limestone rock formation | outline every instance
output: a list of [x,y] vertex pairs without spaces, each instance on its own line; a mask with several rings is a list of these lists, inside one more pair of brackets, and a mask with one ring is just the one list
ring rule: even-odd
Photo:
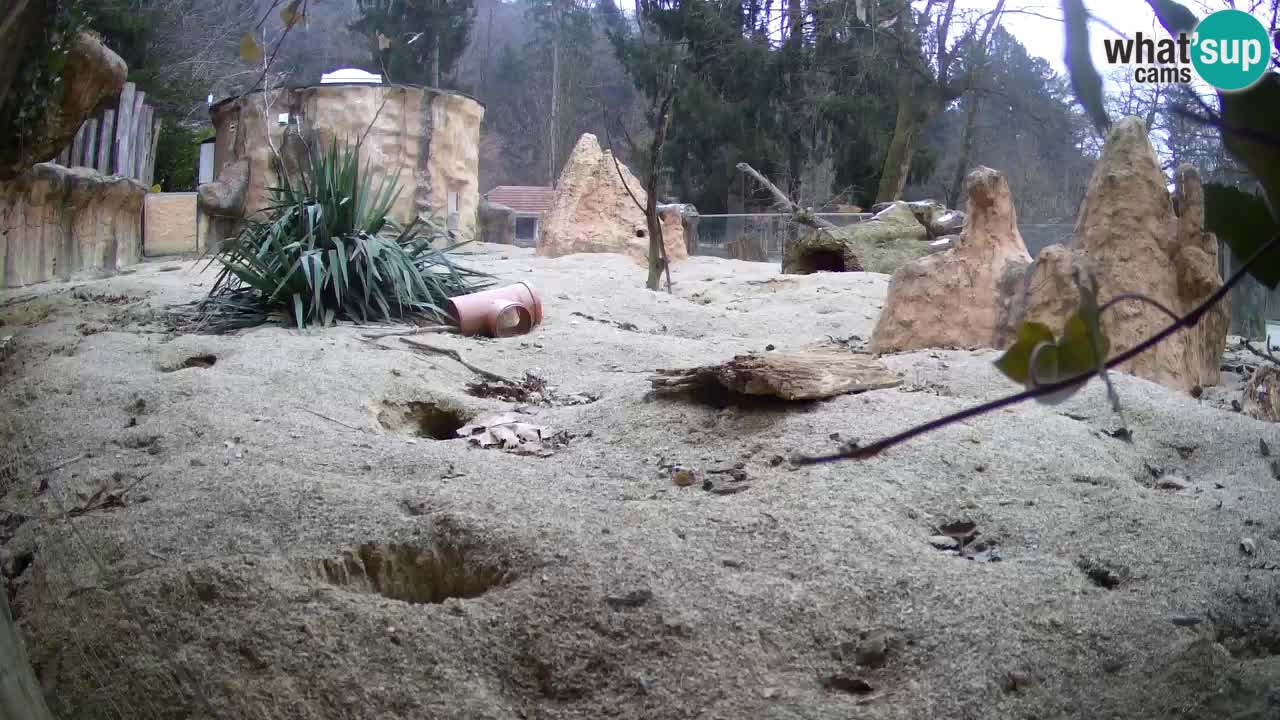
[[[402,85],[330,84],[274,90],[267,96],[260,91],[222,101],[209,110],[217,135],[215,143],[216,168],[239,162],[248,162],[244,210],[253,215],[272,203],[269,188],[275,186],[274,158],[278,149],[288,169],[296,166],[307,141],[312,148],[327,149],[335,141],[340,145],[364,139],[360,150],[361,171],[375,178],[375,184],[388,176],[397,178],[400,191],[387,216],[402,227],[418,218],[435,215],[443,225],[451,208],[456,209],[458,233],[467,237],[474,233],[480,196],[478,171],[480,127],[485,107],[471,98],[437,89]],[[279,122],[279,116],[286,113],[293,120],[285,126]]]
[[896,272],[890,282],[887,298],[871,339],[871,350],[877,353],[895,352],[932,347],[980,348],[998,346],[1011,324],[1010,301],[1031,261],[1017,227],[1016,213],[1008,184],[1002,173],[979,166],[967,178],[967,208],[963,232],[951,249],[914,260]]
[[478,214],[478,225],[477,240],[481,242],[514,245],[516,232],[516,215],[514,210],[504,205],[491,202],[482,198],[479,205]]
[[[636,203],[645,204],[647,196],[642,184],[622,163],[615,163],[611,152],[603,150],[594,135],[584,134],[579,140],[560,176],[551,210],[547,215],[543,231],[538,241],[537,254],[552,257],[578,253],[623,253],[642,263],[647,262],[649,243],[645,217]],[[664,245],[670,261],[688,259],[679,211],[662,214]]]
[[[687,255],[696,252],[698,237],[698,227],[700,216],[697,209],[693,204],[684,203],[660,204],[658,208],[660,214],[668,213],[674,211],[679,215],[683,242]],[[664,224],[664,242],[671,243],[671,239],[667,237],[666,230]]]
[[105,176],[87,168],[69,168],[42,162],[16,179],[0,184],[0,215],[11,230],[0,234],[0,287],[15,287],[71,277],[85,271],[108,272],[140,261],[142,253],[142,206],[147,189],[137,181],[117,176]]
[[[667,252],[668,259],[673,262],[688,259],[688,247],[685,230],[684,205],[676,204],[658,206],[659,216],[663,231],[663,242]],[[647,245],[645,257],[647,256]]]
[[[70,143],[87,117],[102,100],[119,93],[126,80],[127,68],[125,62],[98,39],[87,33],[80,33],[73,42],[62,75],[62,94],[37,121],[39,124],[32,138],[11,150],[3,140],[0,144],[6,150],[0,154],[0,180],[10,180],[20,175],[33,165],[52,159]],[[16,108],[0,98],[0,108],[7,112],[15,112]]]
[[928,231],[916,218],[907,203],[896,202],[884,208],[871,219],[857,224],[818,231],[803,230],[800,238],[785,249],[783,261],[783,273],[806,274],[819,271],[861,271],[891,273],[912,260],[929,253]]
[[216,180],[199,186],[198,193],[202,210],[213,216],[221,216],[240,217],[245,208],[250,166],[247,159],[230,163],[223,167]]
[[215,247],[225,239],[234,235],[245,215],[251,165],[249,159],[242,159],[223,166],[214,182],[202,184],[198,188],[198,199],[197,206],[201,236],[197,244],[202,248]]
[[[1114,125],[1095,169],[1068,248],[1050,246],[1039,257],[1015,306],[1017,319],[1041,321],[1057,331],[1077,305],[1079,297],[1071,269],[1084,266],[1095,274],[1100,301],[1125,293],[1139,293],[1156,300],[1180,316],[1220,287],[1216,238],[1203,230],[1203,194],[1196,169],[1184,164],[1175,172],[1180,214],[1176,214],[1164,176],[1141,120],[1131,116]],[[1178,333],[1119,368],[1170,387],[1188,390],[1194,387],[1217,384],[1229,318],[1229,305],[1221,302],[1193,328]],[[1164,328],[1170,320],[1162,311],[1141,302],[1121,302],[1103,316],[1103,327],[1110,340],[1113,353],[1122,352]]]

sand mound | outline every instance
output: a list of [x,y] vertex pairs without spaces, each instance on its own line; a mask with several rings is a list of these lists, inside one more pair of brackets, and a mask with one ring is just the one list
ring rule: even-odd
[[[17,615],[55,713],[62,718],[854,718],[1244,718],[1274,714],[1280,665],[1279,488],[1258,439],[1280,448],[1276,428],[1136,378],[1117,379],[1134,433],[1133,445],[1107,435],[1114,423],[1097,386],[1059,407],[1027,405],[952,427],[870,461],[794,469],[784,458],[881,435],[1011,390],[991,368],[994,352],[922,352],[886,357],[901,386],[799,405],[715,403],[648,397],[652,369],[715,364],[743,352],[792,349],[833,338],[855,347],[872,332],[888,277],[863,272],[782,277],[769,265],[695,257],[677,267],[675,296],[644,291],[642,272],[620,254],[537,258],[528,250],[483,245],[471,261],[510,280],[530,280],[543,292],[547,321],[530,336],[501,340],[431,337],[483,367],[514,377],[535,369],[560,391],[595,401],[521,406],[467,393],[473,374],[449,358],[415,355],[391,337],[371,346],[351,326],[306,335],[273,326],[227,336],[166,336],[152,321],[158,307],[198,297],[211,281],[191,262],[175,273],[156,265],[0,309],[10,349],[0,368],[10,462],[0,508],[32,518],[2,522]],[[573,436],[550,457],[524,456],[437,436],[496,412]],[[675,485],[670,465],[692,469],[709,484]],[[66,523],[60,511],[89,508]]]

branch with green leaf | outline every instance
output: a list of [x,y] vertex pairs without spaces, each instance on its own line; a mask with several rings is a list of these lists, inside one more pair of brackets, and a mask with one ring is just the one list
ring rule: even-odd
[[[1067,319],[1060,337],[1044,324],[1026,322],[1019,327],[1014,344],[996,361],[997,369],[1027,389],[911,428],[863,446],[850,447],[838,454],[796,458],[796,464],[807,465],[846,459],[865,459],[943,427],[1029,400],[1055,404],[1078,392],[1094,375],[1103,377],[1112,407],[1119,415],[1121,403],[1105,372],[1131,360],[1182,329],[1193,327],[1247,275],[1273,290],[1280,282],[1280,135],[1280,76],[1270,70],[1252,87],[1236,93],[1218,93],[1221,112],[1204,120],[1220,130],[1226,148],[1257,178],[1268,213],[1253,211],[1248,193],[1205,189],[1214,196],[1208,219],[1223,218],[1221,237],[1236,255],[1247,260],[1217,290],[1182,317],[1144,296],[1126,293],[1099,304],[1093,279],[1077,269],[1076,281],[1081,293],[1080,307]],[[1088,16],[1081,0],[1062,0],[1066,27],[1066,60],[1075,94],[1102,135],[1111,127],[1104,103],[1102,80],[1093,65],[1089,49]],[[1108,309],[1125,300],[1152,303],[1172,319],[1169,325],[1142,342],[1108,359],[1109,341],[1102,329],[1101,317]],[[1191,32],[1198,21],[1192,12],[1172,0],[1146,0],[1170,34]]]

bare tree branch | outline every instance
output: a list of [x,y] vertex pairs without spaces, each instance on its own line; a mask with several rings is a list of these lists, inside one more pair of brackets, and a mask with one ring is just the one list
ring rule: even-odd
[[747,163],[741,162],[736,165],[738,170],[750,176],[771,193],[778,204],[788,209],[793,215],[797,222],[819,229],[832,229],[836,227],[833,223],[807,212],[793,201],[774,184]]

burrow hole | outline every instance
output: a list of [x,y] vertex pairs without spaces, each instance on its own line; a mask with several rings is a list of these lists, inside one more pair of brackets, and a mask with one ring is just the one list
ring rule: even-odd
[[305,561],[303,568],[308,577],[349,591],[375,594],[413,604],[439,604],[450,598],[468,599],[478,597],[491,590],[508,584],[514,576],[501,564],[480,558],[482,551],[469,552],[459,546],[445,543],[433,543],[424,545],[367,543],[342,552],[340,558]]
[[215,365],[217,361],[217,356],[210,354],[201,354],[188,357],[183,360],[176,365],[165,369],[166,372],[174,372],[185,369],[208,369]]
[[804,273],[829,272],[846,272],[850,270],[847,266],[843,253],[832,250],[811,250],[804,253],[798,264]]
[[397,403],[384,401],[378,415],[378,421],[384,429],[416,437],[438,440],[458,439],[457,431],[467,424],[470,416],[455,408],[429,401],[416,401]]

